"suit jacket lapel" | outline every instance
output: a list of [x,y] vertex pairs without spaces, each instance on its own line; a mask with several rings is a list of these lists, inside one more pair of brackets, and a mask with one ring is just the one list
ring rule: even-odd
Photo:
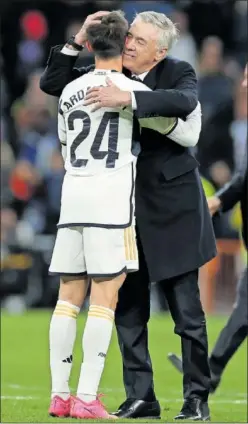
[[[143,81],[147,86],[153,90],[154,89],[155,89],[158,83],[160,75],[165,65],[165,63],[166,59],[164,59],[153,68],[148,73],[144,79]],[[130,78],[131,78],[131,72],[125,68],[123,68],[123,71],[124,75]]]
[[153,90],[156,86],[157,80],[156,75],[157,77],[157,71],[155,66],[151,71],[149,71],[147,75],[145,77],[143,81],[147,86]]
[[164,67],[164,60],[163,60],[150,70],[146,76],[143,81],[147,86],[153,90],[155,89],[158,83],[162,68]]

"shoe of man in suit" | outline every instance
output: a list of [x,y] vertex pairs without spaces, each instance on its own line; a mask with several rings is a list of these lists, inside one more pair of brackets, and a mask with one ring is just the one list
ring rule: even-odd
[[[173,353],[168,354],[168,356],[169,360],[177,370],[181,373],[183,373],[182,363],[182,359],[175,354]],[[211,374],[211,378],[210,393],[214,393],[219,385],[221,380],[221,378],[219,375],[215,374],[214,374],[212,370],[210,370]]]
[[179,414],[173,419],[178,420],[183,420],[202,421],[210,421],[210,413],[208,405],[208,403],[201,400],[202,399],[196,398],[192,398],[188,399],[185,399],[183,406]]
[[142,400],[128,399],[122,404],[121,404],[118,410],[111,414],[116,416],[119,418],[133,418],[154,419],[160,419],[160,413],[161,411],[159,403],[157,400],[150,402]]

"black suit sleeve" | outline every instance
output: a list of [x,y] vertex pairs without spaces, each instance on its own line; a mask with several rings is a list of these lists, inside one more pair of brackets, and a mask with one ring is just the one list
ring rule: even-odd
[[[245,174],[243,170],[237,172],[229,183],[228,183],[214,195],[220,199],[222,206],[222,211],[225,212],[233,208],[241,199],[243,190],[243,186],[245,183]],[[247,169],[246,172],[247,174]]]
[[180,69],[178,70],[179,76],[175,83],[174,89],[158,89],[152,92],[146,91],[136,91],[134,92],[137,104],[137,109],[134,114],[139,118],[155,116],[176,117],[180,117],[184,118],[192,112],[197,105],[198,100],[197,89],[197,81],[195,72],[191,66],[186,62],[179,62]]
[[77,59],[77,56],[71,56],[61,53],[61,48],[64,47],[60,45],[52,48],[48,59],[46,68],[40,79],[40,89],[46,93],[53,96],[60,97],[61,94],[65,86],[72,81],[90,70],[93,67],[83,68],[78,69],[74,67],[74,65]]

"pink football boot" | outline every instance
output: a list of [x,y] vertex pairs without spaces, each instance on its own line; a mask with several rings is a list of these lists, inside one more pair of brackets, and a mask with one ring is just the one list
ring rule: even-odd
[[103,419],[101,418],[110,419],[116,419],[118,418],[114,416],[109,414],[106,410],[104,406],[100,401],[98,397],[95,401],[87,402],[85,402],[77,397],[75,397],[71,399],[71,410],[70,415],[72,418],[85,419]]
[[49,415],[55,417],[69,417],[70,415],[71,402],[71,398],[70,397],[66,400],[64,400],[60,397],[58,396],[54,396],[51,401],[51,402],[49,410]]

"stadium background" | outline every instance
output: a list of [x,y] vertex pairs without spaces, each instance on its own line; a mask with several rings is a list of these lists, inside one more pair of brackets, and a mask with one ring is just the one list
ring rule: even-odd
[[[199,99],[202,105],[203,117],[203,127],[198,145],[194,152],[200,164],[200,170],[206,194],[211,195],[229,179],[244,157],[247,134],[247,97],[240,87],[244,67],[247,60],[247,1],[222,0],[144,1],[79,0],[21,1],[2,0],[1,45],[0,66],[1,70],[1,292],[3,352],[2,363],[9,367],[13,366],[12,350],[18,348],[19,341],[14,345],[9,333],[16,330],[16,322],[25,338],[34,336],[49,320],[50,313],[37,312],[36,308],[51,308],[56,302],[58,280],[47,273],[55,236],[60,204],[60,197],[63,169],[56,129],[57,100],[40,92],[39,79],[48,57],[50,46],[62,44],[79,29],[87,15],[98,10],[123,9],[130,22],[135,11],[152,10],[164,12],[178,23],[182,36],[170,54],[187,61],[195,68],[199,82]],[[200,281],[202,299],[209,317],[210,340],[212,344],[231,309],[234,299],[237,280],[247,260],[240,238],[241,218],[238,206],[233,211],[215,219],[214,223],[220,256],[201,270]],[[165,331],[161,315],[168,308],[160,293],[159,285],[152,284],[151,304],[154,317],[151,321],[151,336],[152,352],[158,364],[161,360],[156,346],[160,341],[158,331],[163,329],[170,338],[173,326],[166,320]],[[229,385],[236,382],[239,391],[239,379],[247,386],[247,378],[244,383],[245,357],[248,353],[243,350],[230,378]],[[84,50],[77,61],[80,66],[94,62],[92,56]],[[173,339],[169,339],[165,353],[179,347]],[[6,384],[15,380],[6,375]],[[19,364],[26,364],[23,353]],[[175,373],[170,369],[172,385]],[[113,351],[118,351],[115,341]],[[223,314],[223,319],[214,317]],[[103,378],[111,381],[108,375]]]

